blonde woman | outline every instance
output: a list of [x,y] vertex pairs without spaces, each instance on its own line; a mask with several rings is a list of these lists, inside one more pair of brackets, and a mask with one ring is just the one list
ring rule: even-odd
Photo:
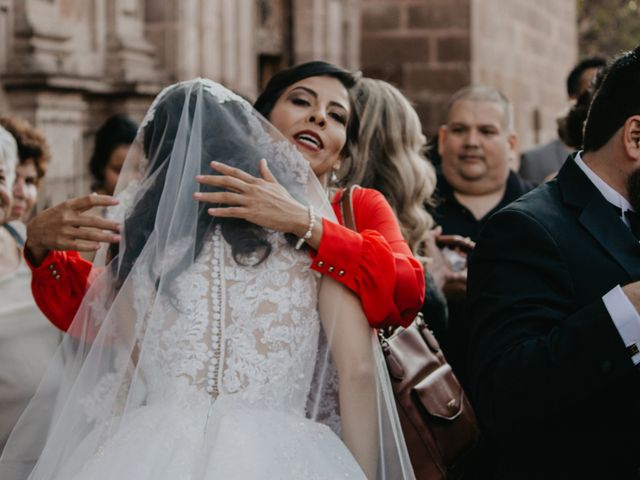
[[349,165],[345,165],[344,178],[348,183],[378,190],[384,195],[398,216],[402,232],[413,252],[417,253],[420,245],[425,239],[425,232],[429,231],[433,225],[433,220],[424,208],[424,203],[428,202],[435,188],[436,182],[435,171],[423,154],[426,141],[418,115],[404,95],[390,84],[381,80],[363,78],[358,82],[354,92],[354,104],[358,115],[361,120],[358,135],[352,141],[353,160]]
[[462,272],[457,272],[438,247],[448,245],[459,250],[472,249],[472,242],[457,236],[443,236],[439,227],[433,229],[434,221],[424,206],[430,202],[436,185],[436,176],[434,168],[424,155],[426,141],[418,115],[408,100],[397,88],[382,80],[362,78],[353,89],[354,107],[360,119],[359,133],[351,141],[352,159],[342,170],[342,183],[376,189],[382,193],[396,214],[404,237],[415,255],[422,255],[426,267],[427,295],[423,311],[431,326],[442,338],[446,327],[447,307],[442,291],[448,292],[467,275]]

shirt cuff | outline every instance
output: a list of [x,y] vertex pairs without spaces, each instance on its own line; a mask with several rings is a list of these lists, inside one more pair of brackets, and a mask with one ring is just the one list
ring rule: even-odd
[[353,290],[356,288],[356,278],[358,274],[359,264],[362,258],[363,242],[361,234],[342,226],[323,217],[323,229],[321,241],[317,252],[310,251],[313,261],[311,268],[316,271],[329,276]]
[[635,365],[640,364],[640,315],[629,299],[623,291],[619,284],[602,297],[603,302],[619,333]]
[[48,271],[54,279],[58,274],[58,270],[61,270],[60,266],[60,262],[62,255],[57,251],[50,250],[40,264],[36,266],[32,263],[27,254],[26,249],[23,249],[23,257],[27,265],[34,274],[43,274]]

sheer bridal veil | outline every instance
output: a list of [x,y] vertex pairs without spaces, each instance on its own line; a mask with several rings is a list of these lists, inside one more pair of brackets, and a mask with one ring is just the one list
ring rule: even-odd
[[[247,422],[258,409],[267,413],[254,422],[273,426],[273,436],[290,418],[300,418],[288,428],[315,432],[313,438],[339,437],[368,478],[391,479],[413,478],[382,354],[354,295],[338,284],[311,271],[308,252],[295,251],[286,236],[241,222],[212,218],[204,205],[193,200],[196,174],[212,174],[210,161],[219,161],[259,177],[259,159],[266,158],[273,174],[295,199],[314,208],[318,214],[335,221],[327,195],[299,152],[244,100],[214,82],[198,79],[170,86],[158,95],[145,117],[121,173],[116,194],[120,201],[113,214],[124,224],[119,248],[102,248],[96,259],[84,300],[36,394],[14,430],[0,460],[0,476],[3,480],[92,478],[82,472],[108,453],[113,442],[130,443],[136,469],[148,464],[180,466],[182,479],[218,478],[216,449],[227,440],[219,438],[228,416]],[[183,438],[189,448],[177,444],[152,450],[148,447],[169,437]],[[247,462],[258,461],[256,451],[248,453]],[[131,478],[140,478],[132,469]]]

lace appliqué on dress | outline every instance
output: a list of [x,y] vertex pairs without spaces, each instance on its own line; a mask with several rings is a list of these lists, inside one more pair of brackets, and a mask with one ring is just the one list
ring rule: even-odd
[[[306,253],[298,251],[287,245],[284,235],[273,232],[267,238],[273,246],[272,254],[261,264],[254,266],[241,266],[234,261],[229,250],[225,256],[225,278],[228,308],[225,341],[223,391],[229,394],[241,392],[244,399],[250,402],[259,402],[271,408],[303,412],[316,358],[317,338],[320,326],[317,305],[318,276],[310,270],[310,259]],[[249,265],[254,264],[256,259],[251,257],[243,259]]]
[[[310,269],[311,260],[306,252],[300,252],[289,246],[281,233],[270,232],[267,237],[273,246],[272,254],[257,266],[251,256],[243,259],[248,266],[237,264],[218,229],[208,236],[196,261],[174,281],[170,294],[155,291],[148,272],[134,272],[134,306],[129,313],[140,321],[134,331],[138,338],[139,356],[125,355],[82,401],[85,416],[92,421],[119,417],[118,412],[122,405],[147,407],[157,404],[174,404],[180,409],[203,411],[223,396],[234,399],[233,404],[253,405],[261,409],[276,410],[300,416],[303,420],[316,359],[320,324],[317,305],[318,274]],[[122,378],[136,362],[135,377],[139,392],[112,392],[114,385],[130,385]]]

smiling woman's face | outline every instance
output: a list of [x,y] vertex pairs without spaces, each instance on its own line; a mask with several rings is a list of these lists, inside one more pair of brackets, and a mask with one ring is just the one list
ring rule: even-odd
[[16,166],[16,174],[14,184],[12,189],[13,195],[13,201],[11,215],[11,220],[20,219],[26,222],[36,202],[38,192],[37,187],[38,175],[36,167],[35,160],[31,159],[20,162]]
[[309,162],[312,170],[324,185],[330,171],[338,166],[342,156],[341,154],[347,138],[347,127],[351,113],[348,92],[339,80],[326,76],[317,76],[304,79],[289,86],[278,99],[271,112],[269,120],[289,141],[293,143]]

